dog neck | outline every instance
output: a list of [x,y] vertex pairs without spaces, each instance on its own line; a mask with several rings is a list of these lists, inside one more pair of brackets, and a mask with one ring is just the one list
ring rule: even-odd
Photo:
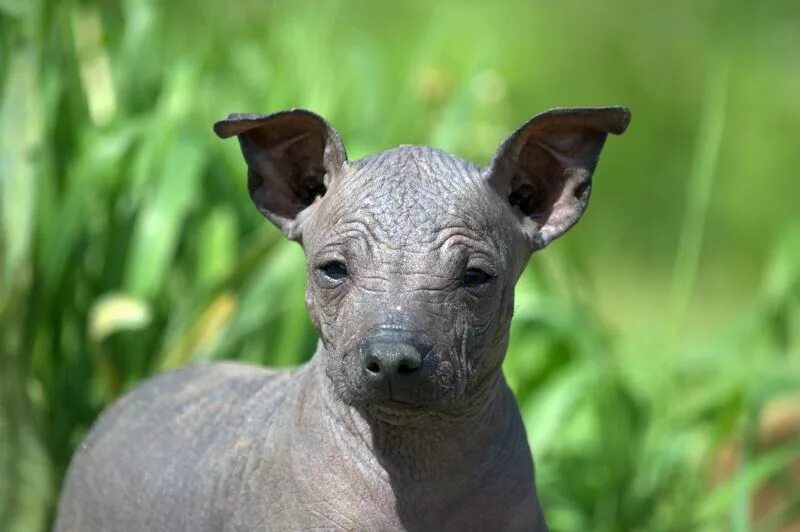
[[499,466],[512,458],[525,438],[515,401],[500,370],[495,372],[470,391],[468,398],[459,404],[438,410],[413,406],[407,410],[387,409],[378,405],[359,407],[347,405],[340,400],[324,370],[324,352],[321,346],[311,363],[315,379],[314,387],[322,396],[322,402],[329,420],[333,421],[350,440],[355,439],[357,445],[365,447],[365,455],[374,457],[386,473],[393,486],[423,483],[429,481],[440,483],[445,479],[458,483],[467,483],[480,480],[485,474],[495,474]]

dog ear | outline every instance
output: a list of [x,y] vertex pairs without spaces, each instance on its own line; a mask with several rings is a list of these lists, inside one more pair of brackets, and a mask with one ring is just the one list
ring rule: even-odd
[[542,248],[573,226],[585,210],[590,196],[592,175],[608,133],[621,134],[627,128],[631,116],[629,110],[623,107],[581,108],[554,109],[538,115],[528,121],[505,140],[495,154],[486,172],[486,178],[495,190],[523,215],[523,228],[534,250]]
[[323,118],[307,110],[296,109],[268,115],[254,115],[234,114],[214,124],[214,131],[221,138],[238,137],[243,155],[248,167],[248,190],[253,201],[260,212],[282,230],[287,237],[293,240],[299,240],[302,234],[302,222],[307,209],[321,196],[346,162],[347,156],[339,134]]

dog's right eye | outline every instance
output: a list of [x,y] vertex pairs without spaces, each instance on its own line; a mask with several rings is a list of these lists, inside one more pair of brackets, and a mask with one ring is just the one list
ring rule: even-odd
[[322,265],[319,269],[323,276],[332,281],[340,281],[348,277],[348,273],[346,265],[340,261],[332,261]]

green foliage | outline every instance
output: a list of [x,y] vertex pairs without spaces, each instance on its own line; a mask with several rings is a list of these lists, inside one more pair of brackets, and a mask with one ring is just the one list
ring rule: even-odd
[[[598,171],[592,207],[577,229],[536,258],[520,283],[506,372],[521,405],[537,461],[539,490],[554,530],[771,530],[800,515],[800,489],[786,471],[800,455],[797,437],[765,449],[757,444],[764,413],[775,401],[800,390],[800,230],[796,217],[800,186],[794,164],[799,120],[797,54],[800,33],[795,2],[742,3],[688,2],[472,2],[266,1],[1,0],[0,13],[0,530],[43,530],[52,516],[61,480],[73,449],[101,409],[148,374],[194,361],[232,357],[277,366],[295,365],[311,355],[317,342],[303,305],[304,265],[301,251],[260,218],[245,194],[243,165],[235,143],[216,140],[209,125],[230,112],[265,112],[298,106],[324,113],[342,133],[352,158],[399,143],[428,143],[485,162],[503,137],[530,115],[551,106],[625,104],[633,108],[633,125],[624,138],[610,139]],[[764,514],[751,509],[751,496],[767,484],[779,486],[785,505]],[[719,450],[733,443],[739,451],[731,474],[712,482]]]

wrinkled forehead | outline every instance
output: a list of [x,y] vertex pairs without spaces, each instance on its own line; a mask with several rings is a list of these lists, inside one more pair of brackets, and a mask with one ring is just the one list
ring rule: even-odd
[[439,150],[418,146],[402,146],[363,159],[350,164],[340,177],[326,203],[326,217],[335,225],[341,220],[360,219],[376,232],[399,245],[436,239],[441,231],[455,226],[485,233],[493,225],[491,190],[484,181],[481,168],[473,163]]

